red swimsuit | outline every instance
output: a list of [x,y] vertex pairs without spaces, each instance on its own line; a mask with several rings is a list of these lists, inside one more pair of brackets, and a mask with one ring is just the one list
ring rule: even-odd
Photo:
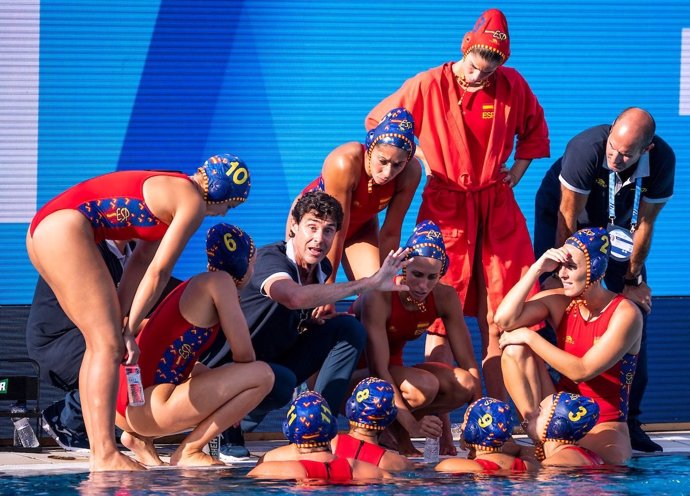
[[405,309],[398,293],[395,292],[391,294],[391,312],[386,324],[386,330],[390,351],[390,365],[403,366],[403,350],[406,343],[417,338],[422,335],[438,316],[437,314],[433,292],[428,295],[424,303],[426,307],[424,311],[410,311]]
[[600,466],[605,464],[604,460],[596,453],[586,448],[578,446],[573,445],[569,445],[563,449],[568,449],[575,450],[579,453],[589,461],[589,466]]
[[178,177],[190,180],[186,174],[156,171],[120,171],[99,176],[82,182],[70,188],[48,202],[35,215],[30,226],[30,232],[32,236],[39,223],[47,216],[59,210],[68,209],[79,210],[92,224],[96,242],[106,239],[118,240],[125,239],[138,239],[153,241],[161,239],[169,226],[152,214],[144,201],[143,188],[144,182],[151,177],[158,176]]
[[364,441],[355,438],[347,434],[338,434],[336,449],[334,454],[341,458],[351,458],[370,463],[374,465],[378,466],[382,458],[386,451],[383,447]]
[[[362,226],[376,215],[387,207],[391,200],[395,191],[396,178],[383,185],[378,185],[372,182],[372,192],[367,191],[370,179],[365,170],[365,162],[363,161],[358,184],[352,194],[351,201],[349,223],[346,235],[346,239],[357,233]],[[302,194],[317,189],[326,190],[324,183],[323,177],[319,176],[303,189]],[[365,161],[368,160],[366,149],[364,149]]]
[[[473,461],[478,463],[484,470],[488,472],[492,472],[497,471],[501,469],[500,465],[490,460],[478,458]],[[524,461],[520,458],[516,457],[513,461],[510,468],[511,472],[527,472],[527,467]]]
[[331,482],[348,482],[353,480],[353,476],[352,469],[347,459],[343,458],[337,458],[329,462],[322,462],[307,460],[299,460],[306,472],[309,479],[319,479]]
[[[179,309],[180,300],[189,280],[176,287],[156,309],[137,338],[137,342],[141,351],[139,361],[143,389],[153,385],[166,383],[179,384],[188,378],[198,358],[213,342],[219,330],[218,324],[208,329],[192,325],[181,316]],[[119,387],[116,408],[119,413],[124,416],[128,405],[127,384],[124,367],[121,365]]]
[[[629,394],[637,363],[638,355],[626,354],[610,368],[596,377],[584,382],[575,383],[566,377],[562,376],[557,387],[561,391],[565,391],[591,397],[600,405],[600,416],[598,423],[613,421],[623,422],[627,420]],[[558,347],[575,356],[582,357],[603,335],[607,331],[609,322],[617,307],[625,298],[621,295],[617,295],[595,321],[587,322],[580,313],[578,305],[574,305],[562,319],[557,330]]]

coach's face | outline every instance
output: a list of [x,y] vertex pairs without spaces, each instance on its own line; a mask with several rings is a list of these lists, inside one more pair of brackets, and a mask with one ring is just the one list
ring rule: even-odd
[[294,235],[292,239],[297,264],[305,268],[318,263],[324,259],[330,250],[333,243],[336,232],[336,225],[335,221],[329,218],[323,219],[318,218],[312,211],[303,216],[299,223],[292,220],[291,230]]
[[637,164],[641,156],[649,151],[654,145],[650,143],[644,143],[641,129],[637,129],[626,122],[621,122],[614,125],[611,130],[607,139],[606,148],[606,157],[608,168],[613,171],[619,173]]

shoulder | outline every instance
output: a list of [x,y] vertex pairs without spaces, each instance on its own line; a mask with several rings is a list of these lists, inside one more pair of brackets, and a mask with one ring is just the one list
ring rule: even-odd
[[261,247],[257,250],[254,277],[252,278],[278,271],[283,271],[296,274],[296,268],[286,254],[286,245],[285,241],[279,241]]
[[654,147],[650,152],[650,164],[652,169],[651,172],[655,174],[655,169],[659,170],[660,168],[673,167],[675,166],[675,154],[670,145],[659,136],[655,135],[653,139]]
[[568,143],[568,146],[575,146],[573,147],[586,146],[599,145],[603,147],[605,145],[611,126],[606,124],[602,124],[588,128],[574,136]]
[[353,141],[341,145],[332,150],[327,157],[322,168],[322,175],[329,175],[329,179],[344,180],[349,177],[354,176],[359,177],[360,172],[363,167],[365,156],[363,144]]
[[613,313],[613,317],[617,317],[623,319],[632,323],[636,322],[640,324],[642,323],[642,313],[639,307],[631,300],[623,296],[620,301],[616,307]]
[[447,310],[459,306],[459,299],[457,293],[454,288],[443,283],[439,282],[433,290],[434,302],[438,310]]

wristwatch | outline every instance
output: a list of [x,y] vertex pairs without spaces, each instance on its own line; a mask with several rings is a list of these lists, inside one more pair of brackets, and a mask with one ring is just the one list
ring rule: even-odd
[[643,281],[643,277],[641,273],[639,274],[630,278],[626,277],[623,278],[624,285],[629,286],[639,287],[642,283]]

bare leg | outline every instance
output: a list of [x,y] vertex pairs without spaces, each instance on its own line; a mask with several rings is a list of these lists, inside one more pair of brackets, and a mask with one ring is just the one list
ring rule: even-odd
[[[438,379],[430,372],[413,367],[406,367],[392,366],[389,370],[402,396],[410,411],[419,419],[424,415],[419,415],[417,411],[431,404],[438,394],[440,385]],[[420,454],[413,445],[409,434],[405,428],[396,421],[390,427],[382,438],[382,443],[395,444],[400,454],[408,456],[416,456]],[[388,433],[394,437],[393,443],[387,441]]]
[[195,371],[194,375],[180,385],[162,384],[147,388],[145,392],[147,401],[143,407],[128,407],[127,412],[127,420],[132,428],[140,435],[148,437],[159,436],[181,431],[194,427],[192,431],[183,441],[171,457],[171,465],[208,465],[220,463],[201,451],[209,441],[230,426],[238,422],[250,411],[255,408],[271,389],[273,384],[273,375],[269,366],[263,362],[235,363],[212,369]]
[[160,458],[155,448],[153,441],[154,438],[149,438],[125,431],[121,437],[122,444],[134,453],[139,462],[147,466],[158,466],[167,465]]
[[77,211],[63,210],[52,214],[43,220],[34,232],[33,238],[27,236],[27,249],[32,262],[53,290],[62,308],[83,334],[86,342],[86,350],[80,371],[80,394],[83,404],[83,410],[91,451],[90,467],[92,471],[119,470],[143,470],[143,467],[118,451],[114,435],[115,398],[118,384],[118,368],[124,354],[124,344],[122,339],[120,310],[115,289],[110,276],[93,240],[93,231],[87,220]]
[[483,377],[488,396],[504,401],[507,401],[507,393],[503,383],[503,378],[501,368],[501,351],[498,344],[499,340],[499,329],[493,322],[493,313],[488,306],[488,295],[482,260],[482,243],[480,238],[477,243],[473,266],[473,274],[472,278],[476,285],[477,297],[477,320],[482,342],[482,369]]
[[349,280],[355,280],[373,275],[380,267],[381,262],[379,250],[378,229],[378,223],[370,222],[364,226],[351,238],[346,240],[341,263],[346,274]]
[[537,357],[527,345],[509,345],[503,351],[501,361],[507,390],[522,418],[528,421],[537,413],[540,402],[548,395],[555,393],[555,388],[548,373],[544,361]]

